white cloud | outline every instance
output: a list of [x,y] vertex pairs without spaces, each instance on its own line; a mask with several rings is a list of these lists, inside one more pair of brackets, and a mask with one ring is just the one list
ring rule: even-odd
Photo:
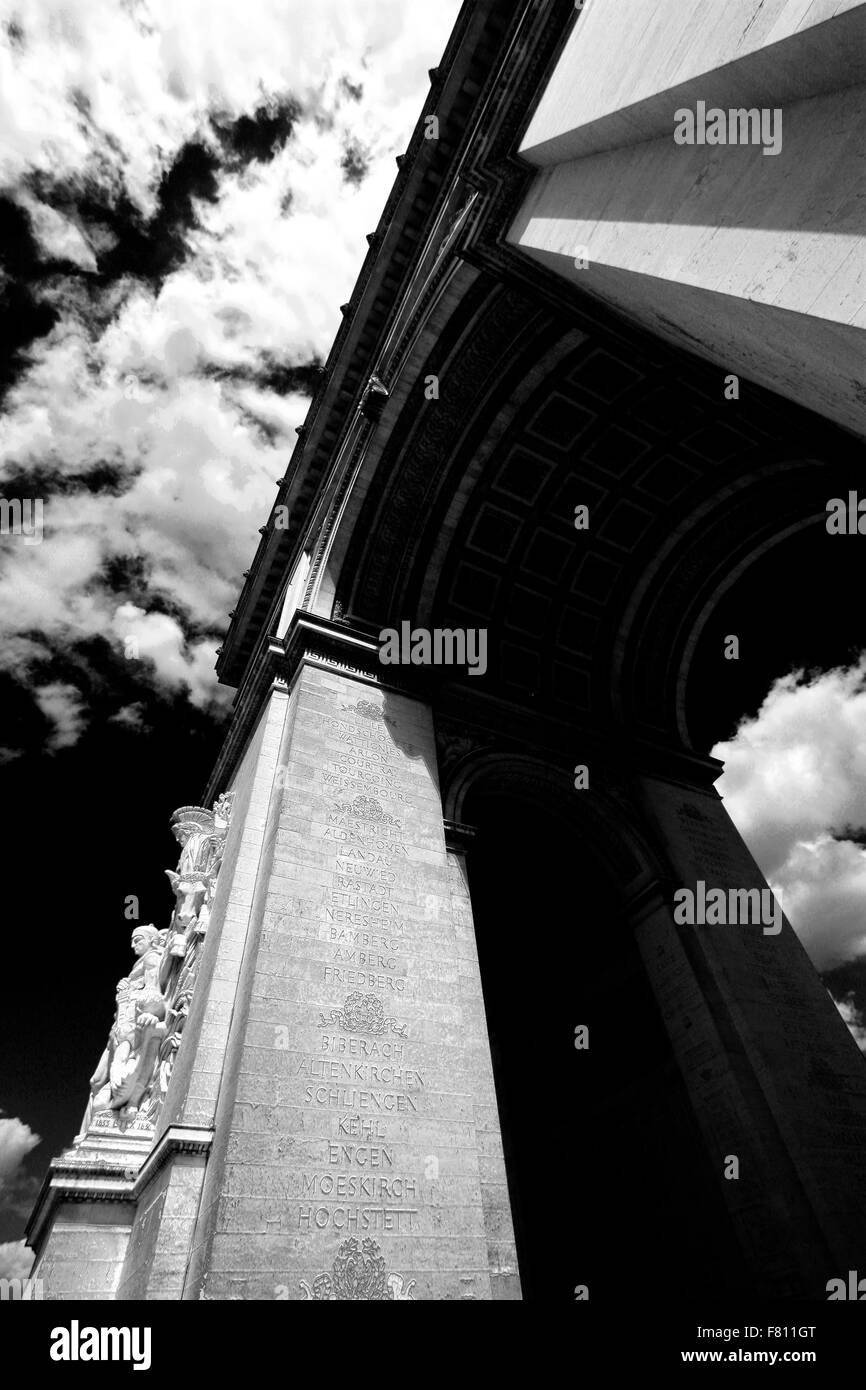
[[124,705],[107,721],[133,730],[144,730],[146,726],[145,711],[143,706],[139,701],[129,705]]
[[[206,706],[213,697],[212,674],[216,650],[211,642],[186,643],[180,626],[170,616],[160,613],[149,613],[127,602],[118,608],[112,620],[114,631],[121,638],[128,660],[148,660],[153,662],[162,681],[174,688],[185,687],[192,703],[198,706]],[[130,717],[122,721],[131,726]]]
[[713,754],[725,761],[725,773],[717,784],[727,808],[819,971],[866,957],[866,852],[843,831],[866,827],[866,655],[856,665],[809,677],[798,671],[776,682],[755,717],[743,721],[734,738],[713,748]]
[[866,1020],[856,1007],[853,997],[850,995],[841,1000],[833,999],[834,1003],[861,1051],[866,1052]]
[[[427,68],[438,61],[459,8],[458,0],[438,0],[434,8],[409,0],[316,1],[298,0],[137,0],[128,6],[105,0],[71,8],[65,0],[0,1],[0,23],[19,18],[23,43],[0,41],[0,182],[25,210],[44,256],[66,256],[84,274],[58,277],[38,288],[60,317],[49,334],[31,345],[28,365],[6,398],[0,429],[0,482],[24,474],[90,482],[89,490],[46,487],[42,544],[10,546],[0,574],[0,662],[13,673],[31,672],[45,654],[100,635],[121,651],[130,630],[141,639],[161,685],[205,706],[215,695],[214,635],[223,632],[309,400],[264,385],[267,364],[295,365],[326,355],[367,248],[364,235],[375,226],[428,87]],[[218,169],[215,201],[197,204],[199,226],[185,232],[186,257],[157,287],[140,278],[95,283],[96,252],[113,241],[109,229],[38,201],[33,174],[129,197],[145,218],[154,214],[160,180],[186,142],[197,140],[217,149],[211,117],[230,118],[291,97],[304,107],[291,139],[270,161]],[[41,686],[40,703],[57,721],[58,747],[87,719],[70,684],[52,681]],[[145,592],[106,582],[111,564],[141,558],[146,566]],[[346,181],[340,166],[348,141],[361,146],[370,168],[360,185]],[[92,482],[102,471],[117,478],[114,487]],[[363,89],[354,101],[340,79]]]
[[53,729],[48,741],[48,747],[52,751],[75,744],[87,721],[81,696],[75,687],[61,682],[53,682],[36,689],[33,696],[42,713],[52,722]]
[[45,258],[65,259],[85,270],[96,271],[97,263],[93,250],[78,225],[26,192],[19,192],[17,202],[28,214],[33,234]]
[[375,140],[412,127],[427,67],[438,60],[459,8],[458,0],[440,0],[432,7],[415,0],[315,0],[251,0],[242,6],[231,0],[143,0],[124,6],[113,0],[92,0],[77,9],[62,0],[31,0],[23,8],[14,0],[0,0],[0,23],[16,19],[23,25],[23,45],[0,46],[0,123],[4,131],[0,177],[10,183],[34,168],[123,180],[142,209],[152,209],[155,183],[174,152],[200,130],[206,112],[248,113],[263,101],[289,93],[326,114],[338,104],[338,83],[345,74],[365,89],[352,122],[359,134],[369,130]]
[[0,1117],[0,1183],[8,1182],[13,1178],[24,1159],[40,1142],[40,1137],[33,1132],[27,1124],[14,1117]]
[[31,1210],[38,1185],[37,1180],[26,1172],[23,1166],[25,1158],[41,1141],[28,1125],[14,1117],[0,1118],[0,1208],[5,1214],[23,1217]]
[[34,1252],[26,1247],[24,1241],[0,1242],[0,1278],[10,1279],[17,1278],[22,1280],[28,1278],[34,1261]]

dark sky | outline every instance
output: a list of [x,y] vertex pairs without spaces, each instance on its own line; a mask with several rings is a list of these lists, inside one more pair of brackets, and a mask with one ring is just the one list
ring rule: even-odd
[[[23,1120],[43,1139],[26,1162],[27,1173],[38,1176],[76,1132],[88,1098],[88,1079],[99,1058],[113,1019],[115,984],[133,962],[128,943],[134,922],[125,920],[125,899],[138,896],[142,921],[167,927],[173,899],[164,870],[177,867],[178,847],[168,825],[171,812],[180,805],[198,803],[222,736],[219,726],[180,699],[174,704],[150,705],[151,730],[147,735],[95,719],[76,745],[45,756],[35,737],[26,754],[0,770],[0,785],[6,809],[7,940],[11,958],[7,979],[16,981],[0,1032],[0,1107]],[[22,1208],[31,1206],[35,1182],[21,1183],[0,1214],[0,1242],[19,1237],[22,1229]],[[26,718],[26,695],[4,681],[3,707],[7,714],[19,703]]]

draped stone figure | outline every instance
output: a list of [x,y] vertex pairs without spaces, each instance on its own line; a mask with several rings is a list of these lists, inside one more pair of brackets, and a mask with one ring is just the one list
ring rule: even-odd
[[145,1114],[155,1120],[165,1096],[191,1001],[201,947],[206,934],[231,813],[233,792],[219,797],[211,813],[200,807],[181,807],[172,818],[172,830],[183,848],[176,872],[166,871],[176,895],[176,905],[169,931],[168,946],[161,963],[160,985],[166,1000],[166,1023],[160,1043],[153,1081]]
[[167,1005],[166,1022],[160,1039],[158,1053],[155,1060],[154,1074],[141,1113],[145,1119],[155,1124],[168,1090],[174,1064],[180,1044],[193,993],[194,972],[184,967],[180,977],[178,988],[172,1003]]
[[91,1095],[77,1143],[95,1121],[100,1128],[113,1121],[123,1128],[134,1122],[136,1129],[152,1130],[165,1096],[193,994],[201,946],[206,933],[229,823],[233,794],[221,795],[211,812],[201,807],[183,806],[172,815],[172,830],[182,849],[176,871],[166,870],[176,897],[169,927],[161,931],[151,924],[135,927],[131,940],[137,959],[129,974],[117,983],[115,1020],[104,1051],[90,1082]]
[[166,1005],[159,983],[159,969],[167,934],[150,924],[134,928],[130,942],[137,958],[129,974],[118,982],[115,1019],[104,1051],[90,1082],[91,1100],[84,1126],[85,1131],[91,1119],[102,1112],[114,1112],[117,1118],[126,1121],[134,1118],[149,1087],[164,1025]]

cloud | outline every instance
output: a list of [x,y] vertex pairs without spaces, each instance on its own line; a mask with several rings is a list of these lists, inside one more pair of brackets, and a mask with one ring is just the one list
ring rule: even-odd
[[438,60],[459,8],[458,0],[441,0],[432,11],[400,1],[264,0],[242,7],[233,0],[141,0],[133,6],[95,0],[81,11],[54,0],[35,0],[24,10],[0,0],[0,23],[18,22],[0,38],[0,306],[16,330],[0,365],[0,495],[44,500],[42,543],[8,545],[0,570],[0,667],[35,688],[38,705],[54,724],[53,748],[68,746],[88,724],[88,663],[99,640],[124,660],[130,636],[140,644],[142,728],[149,694],[184,694],[200,708],[222,709],[213,660],[317,380],[313,369],[326,355],[395,175],[394,155],[404,150],[428,87],[427,68]]
[[26,1157],[41,1141],[28,1125],[15,1117],[0,1118],[0,1208],[7,1214],[25,1216],[30,1212],[38,1187],[38,1180],[24,1172],[23,1163]]
[[866,958],[866,853],[862,847],[866,822],[866,654],[855,665],[815,674],[794,672],[775,682],[757,715],[742,722],[732,740],[717,745],[712,753],[725,761],[725,773],[717,784],[728,810],[817,968],[823,971]]
[[52,751],[75,744],[86,721],[81,697],[75,687],[61,682],[54,682],[37,689],[34,694],[37,705],[54,726],[48,740],[48,746]]
[[410,5],[401,0],[357,0],[350,6],[335,0],[259,0],[242,7],[230,0],[151,0],[133,5],[118,5],[115,0],[92,0],[78,11],[55,0],[31,0],[22,12],[15,0],[1,0],[0,22],[18,17],[22,39],[0,46],[0,120],[5,131],[0,176],[9,182],[35,168],[51,172],[59,166],[82,178],[88,175],[125,182],[136,203],[145,210],[153,208],[157,178],[171,154],[199,130],[206,114],[247,115],[287,94],[334,120],[341,105],[355,111],[357,121],[371,116],[377,129],[394,117],[404,129],[416,114],[420,72],[440,55],[459,8],[455,0],[442,0],[434,7]]
[[852,994],[841,1000],[833,998],[833,1001],[861,1051],[866,1052],[866,1021],[862,1013],[857,1010]]
[[17,1278],[22,1280],[28,1278],[34,1261],[34,1252],[26,1247],[24,1241],[0,1242],[0,1278],[7,1279]]
[[[118,607],[113,618],[114,631],[122,638],[128,659],[152,661],[162,680],[172,687],[185,687],[193,705],[205,707],[213,697],[212,676],[215,653],[212,643],[204,642],[191,645],[185,642],[183,631],[177,622],[166,614],[148,613],[129,602]],[[128,726],[132,725],[133,706],[122,720],[120,710],[117,718]],[[140,707],[136,712],[140,718]]]
[[17,197],[17,204],[28,216],[34,241],[45,259],[65,261],[87,271],[96,271],[98,267],[94,251],[79,226],[63,214],[41,202],[26,190],[21,190]]
[[14,1117],[0,1118],[0,1182],[9,1181],[25,1158],[40,1142],[40,1137],[33,1132],[27,1124]]
[[145,709],[139,701],[122,707],[111,717],[109,722],[129,729],[142,730],[146,728],[146,722]]

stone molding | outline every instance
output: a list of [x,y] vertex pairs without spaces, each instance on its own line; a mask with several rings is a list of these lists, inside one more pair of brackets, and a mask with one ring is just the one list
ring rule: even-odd
[[66,1202],[114,1202],[134,1205],[161,1168],[176,1154],[207,1154],[213,1142],[213,1129],[197,1126],[172,1125],[144,1158],[137,1170],[133,1171],[128,1153],[125,1162],[104,1157],[84,1157],[79,1150],[67,1151],[61,1158],[53,1161],[45,1177],[26,1230],[26,1241],[38,1254],[43,1235],[49,1231],[59,1206]]

